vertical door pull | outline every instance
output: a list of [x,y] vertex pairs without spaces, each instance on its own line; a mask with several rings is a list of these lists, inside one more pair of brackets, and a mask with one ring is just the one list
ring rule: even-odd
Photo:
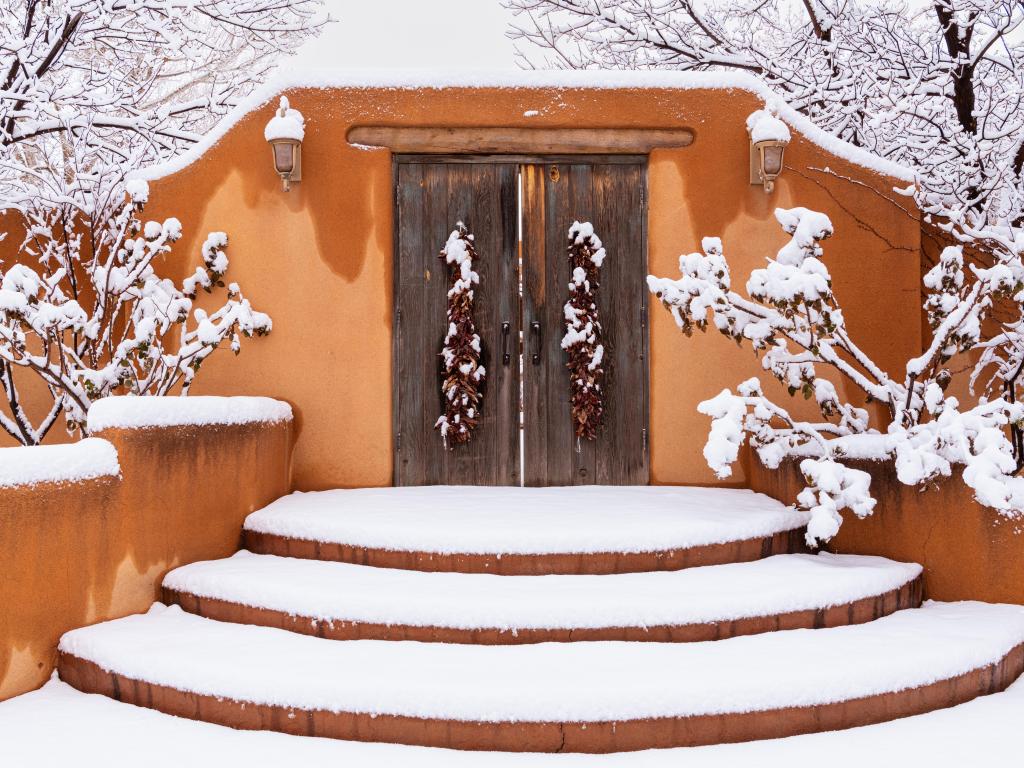
[[502,323],[501,329],[502,337],[502,361],[505,366],[510,365],[510,354],[508,350],[508,345],[510,329],[510,322],[506,321]]
[[541,351],[542,341],[541,324],[538,320],[531,322],[531,330],[534,340],[534,351],[532,355],[532,361],[534,365],[539,365],[541,360]]

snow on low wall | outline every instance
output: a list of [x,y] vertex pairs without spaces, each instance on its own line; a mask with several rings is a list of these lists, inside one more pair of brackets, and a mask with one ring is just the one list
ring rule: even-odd
[[[839,533],[827,546],[830,551],[847,554],[871,554],[923,565],[925,598],[943,601],[976,600],[1024,604],[1024,523],[1006,518],[995,510],[981,505],[973,497],[973,491],[955,476],[925,490],[899,483],[893,465],[869,460],[854,460],[847,463],[872,475],[871,491],[878,502],[871,516],[861,519],[847,513]],[[777,470],[767,470],[751,455],[749,476],[751,488],[791,504],[804,485],[796,460],[785,461]]]
[[126,396],[105,398],[93,404],[88,413],[87,425],[91,434],[108,429],[116,429],[185,426],[234,425],[254,423],[275,423],[291,421],[293,417],[290,405],[284,402],[264,397],[226,397],[204,396],[174,397],[149,397]]
[[51,483],[75,482],[103,477],[117,477],[120,473],[117,451],[109,441],[96,438],[90,438],[73,444],[30,447],[0,448],[0,489],[46,482]]
[[175,397],[172,403],[133,403],[127,398],[113,398],[120,402],[103,405],[99,412],[110,425],[88,440],[65,446],[0,449],[0,574],[16,574],[15,578],[0,577],[0,700],[41,686],[52,672],[57,639],[69,629],[146,610],[156,598],[164,572],[183,563],[229,556],[238,549],[242,521],[250,513],[291,490],[292,421],[288,405],[263,398],[198,398],[190,405]]

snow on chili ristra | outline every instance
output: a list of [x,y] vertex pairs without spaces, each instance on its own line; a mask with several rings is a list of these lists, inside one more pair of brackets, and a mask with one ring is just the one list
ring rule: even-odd
[[117,451],[109,441],[96,438],[88,438],[75,443],[56,445],[0,448],[0,487],[9,487],[27,485],[44,482],[72,482],[119,475],[120,471]]
[[809,516],[767,496],[749,490],[666,486],[592,486],[536,488],[502,487],[428,486],[393,488],[371,488],[290,494],[249,515],[245,522],[246,530],[293,538],[402,551],[480,554],[529,554],[661,551],[763,537],[805,526]]
[[230,558],[185,565],[166,574],[163,587],[202,597],[273,610],[314,620],[510,631],[526,629],[681,626],[828,608],[886,594],[906,585],[921,573],[921,566],[874,557],[822,554],[781,555],[757,561],[669,571],[604,575],[509,576],[401,570],[242,552]]
[[94,403],[88,413],[88,428],[91,433],[111,428],[137,428],[200,425],[229,425],[261,422],[272,423],[292,420],[292,410],[288,403],[264,397],[237,396],[233,397],[199,396],[180,397],[138,396],[119,396],[105,398]]
[[60,641],[59,649],[128,678],[237,701],[305,709],[484,722],[585,722],[752,712],[820,705],[924,686],[996,664],[1024,640],[1024,606],[967,603],[926,603],[921,609],[905,610],[866,624],[814,630],[794,630],[697,643],[593,642],[498,646],[362,640],[337,642],[271,628],[216,622],[157,605],[150,612],[67,632]]

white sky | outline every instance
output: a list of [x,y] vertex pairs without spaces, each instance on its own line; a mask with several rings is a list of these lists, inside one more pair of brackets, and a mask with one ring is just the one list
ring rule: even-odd
[[515,69],[513,42],[504,36],[510,14],[496,0],[325,0],[325,4],[336,22],[329,25],[320,36],[303,47],[295,58],[285,61],[284,66],[342,69],[469,69],[478,70]]

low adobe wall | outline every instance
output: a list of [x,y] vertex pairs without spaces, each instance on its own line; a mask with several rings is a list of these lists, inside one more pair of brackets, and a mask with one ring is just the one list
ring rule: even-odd
[[[839,533],[826,547],[833,552],[884,556],[898,561],[917,562],[924,566],[924,593],[926,598],[945,601],[976,600],[1024,604],[1024,521],[1011,520],[974,500],[973,491],[957,477],[946,479],[925,490],[900,483],[891,464],[867,461],[850,461],[851,466],[869,472],[872,477],[871,491],[877,501],[874,514],[862,520],[847,512]],[[776,470],[765,469],[755,458],[748,462],[751,488],[790,504],[805,485],[796,461],[786,461]]]
[[244,516],[290,491],[292,421],[271,423],[107,429],[96,433],[116,447],[122,475],[61,482],[46,481],[0,488],[0,664],[0,700],[39,687],[53,671],[59,637],[69,629],[147,610],[159,596],[160,580],[169,569],[192,561],[229,556],[238,549]]

